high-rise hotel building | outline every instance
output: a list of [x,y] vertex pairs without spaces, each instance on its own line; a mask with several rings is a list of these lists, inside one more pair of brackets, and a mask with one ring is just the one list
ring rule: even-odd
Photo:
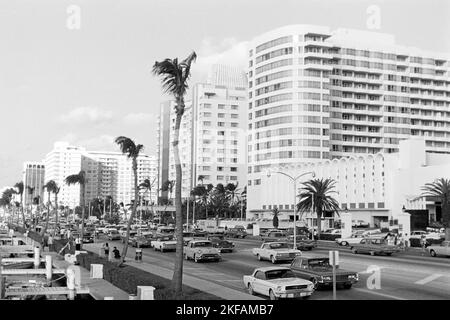
[[25,162],[23,165],[23,182],[24,186],[23,197],[23,202],[24,206],[31,205],[35,197],[39,196],[41,203],[43,200],[44,192],[43,187],[45,183],[45,167],[44,163],[40,162]]
[[[99,198],[104,199],[108,196],[112,196],[114,202],[120,203],[129,204],[134,197],[134,182],[131,159],[119,152],[87,151],[84,147],[72,146],[66,142],[56,142],[52,151],[48,153],[44,161],[46,169],[45,174],[45,181],[54,180],[61,189],[58,197],[59,205],[63,205],[73,207],[80,205],[80,186],[77,184],[69,186],[65,183],[65,178],[70,175],[77,174],[83,169],[86,174],[85,200],[90,201],[95,198]],[[138,158],[138,185],[146,179],[155,180],[157,173],[156,158],[142,154]],[[147,192],[140,191],[142,199],[150,200],[150,194]],[[152,201],[156,202],[156,187],[151,196]]]
[[[270,167],[282,168],[308,162],[315,162],[353,155],[398,152],[399,141],[412,136],[424,137],[427,152],[440,153],[450,153],[450,56],[443,54],[431,53],[415,48],[398,45],[392,35],[363,31],[340,29],[333,31],[326,27],[305,25],[292,25],[273,30],[254,38],[249,48],[248,80],[249,84],[248,119],[248,210],[263,210],[259,199],[263,193],[260,179]],[[293,201],[286,199],[288,204]]]
[[[210,71],[206,82],[194,84],[192,92],[192,99],[186,102],[186,108],[181,122],[179,141],[180,159],[182,166],[182,197],[186,198],[194,186],[199,183],[216,185],[220,183],[224,185],[231,183],[239,183],[238,189],[242,189],[246,183],[246,141],[247,119],[247,79],[244,71],[230,66],[220,65],[213,65]],[[174,127],[176,115],[174,109],[175,104],[172,100],[161,104],[161,109],[158,125],[158,147],[159,189],[166,180],[176,181],[175,164],[172,143],[174,136]],[[161,196],[166,197],[171,195],[161,192]],[[203,178],[200,182],[199,177]],[[174,191],[171,196],[174,197]]]

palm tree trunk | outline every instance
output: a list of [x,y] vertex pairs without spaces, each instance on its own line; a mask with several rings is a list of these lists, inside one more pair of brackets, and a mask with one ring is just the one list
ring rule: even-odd
[[322,211],[320,207],[318,207],[317,210],[317,225],[318,231],[317,229],[318,235],[318,240],[320,240],[321,234],[321,223]]
[[55,196],[55,223],[53,235],[55,238],[56,232],[56,231],[58,224],[58,194],[56,191]]
[[81,235],[80,250],[82,250],[83,246],[84,230],[84,226],[85,208],[85,186],[83,182],[82,184],[80,184],[82,200],[82,210],[81,225],[82,223],[81,231]]
[[22,220],[23,226],[24,229],[26,227],[25,216],[23,204],[23,194],[21,194],[21,211],[23,222]]
[[[183,262],[183,228],[182,205],[181,199],[182,181],[182,171],[179,153],[179,131],[182,118],[182,113],[178,110],[175,125],[175,135],[173,143],[175,161],[176,175],[175,196],[176,218],[176,228],[175,232],[177,240],[176,249],[176,253],[172,283],[172,287],[175,292],[175,296],[181,294],[182,290]],[[178,99],[177,103],[179,110],[184,107],[184,103],[182,99]]]
[[121,257],[120,266],[124,263],[128,248],[128,244],[131,224],[136,214],[137,207],[139,196],[138,184],[137,169],[137,157],[133,158],[133,163],[134,183],[135,193],[133,205],[132,210],[132,212],[128,220],[127,227],[127,231],[124,245]]
[[43,229],[41,234],[43,235],[41,236],[44,236],[47,230],[49,221],[50,211],[51,202],[50,201],[50,192],[48,192],[48,197],[49,201],[47,210],[46,219],[45,227]]

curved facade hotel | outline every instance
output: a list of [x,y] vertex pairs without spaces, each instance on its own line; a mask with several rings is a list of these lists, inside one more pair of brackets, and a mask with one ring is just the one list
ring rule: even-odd
[[[268,182],[266,172],[275,166],[279,170],[305,163],[316,163],[351,156],[356,158],[370,154],[399,152],[399,141],[412,137],[422,137],[425,142],[425,151],[450,155],[450,84],[448,55],[426,52],[419,49],[397,45],[392,35],[363,31],[340,29],[333,31],[326,27],[306,25],[292,25],[273,30],[257,37],[250,43],[248,73],[249,88],[248,177],[248,217],[271,211],[276,206],[286,212],[293,202],[292,184],[286,179],[284,187],[274,190],[272,183],[275,175]],[[378,207],[383,203],[383,178],[382,176],[366,190],[355,189],[365,200],[364,209],[390,209]],[[350,199],[338,200],[350,210],[363,206]],[[372,156],[375,166],[380,156]],[[351,188],[353,183],[349,180],[345,187]],[[328,175],[341,180],[343,175],[336,176]],[[343,192],[344,182],[338,191]]]

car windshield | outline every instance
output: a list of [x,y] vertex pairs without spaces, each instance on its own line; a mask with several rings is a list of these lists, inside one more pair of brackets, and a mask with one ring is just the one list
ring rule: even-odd
[[310,268],[319,268],[323,269],[323,268],[327,269],[331,267],[328,259],[312,259],[314,260],[310,260],[309,263]]
[[274,243],[270,244],[270,249],[289,249],[289,247],[287,243]]
[[212,243],[210,242],[196,242],[198,243],[194,243],[194,247],[212,247]]
[[159,241],[170,241],[174,238],[170,237],[163,237],[159,238]]
[[269,280],[277,279],[282,278],[295,278],[295,277],[294,273],[290,270],[282,269],[278,270],[274,270],[268,271],[266,273],[266,279]]

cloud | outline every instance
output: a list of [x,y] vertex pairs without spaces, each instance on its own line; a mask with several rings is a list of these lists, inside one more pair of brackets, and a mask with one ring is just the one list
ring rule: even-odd
[[155,122],[156,118],[157,117],[153,114],[147,113],[131,113],[126,115],[123,119],[125,123],[129,125],[133,125],[150,124]]
[[212,38],[207,38],[203,39],[200,49],[197,53],[198,56],[195,64],[192,70],[194,76],[205,80],[210,68],[213,64],[222,64],[234,66],[245,70],[247,65],[248,53],[248,41],[239,41],[233,37],[226,38],[219,42],[215,42]]
[[65,135],[59,140],[66,141],[73,145],[83,147],[88,150],[94,151],[113,150],[116,146],[114,142],[115,137],[107,134],[103,134],[98,136],[85,138],[81,138],[77,135],[73,133],[69,133]]
[[97,107],[79,107],[73,109],[66,114],[59,116],[58,120],[63,123],[88,123],[92,124],[93,123],[100,124],[108,122],[113,119],[113,113],[108,110],[104,110]]

